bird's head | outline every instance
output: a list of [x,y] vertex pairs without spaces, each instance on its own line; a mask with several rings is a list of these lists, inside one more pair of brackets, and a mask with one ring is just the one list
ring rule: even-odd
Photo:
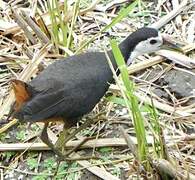
[[137,56],[142,55],[146,53],[151,53],[157,51],[161,49],[167,48],[172,49],[178,49],[178,47],[173,43],[165,37],[157,30],[153,28],[145,27],[143,27],[134,32],[129,36],[125,39],[121,45],[121,50],[124,51],[128,52],[128,57],[126,57],[128,66],[130,63],[131,65],[132,60],[136,58]]

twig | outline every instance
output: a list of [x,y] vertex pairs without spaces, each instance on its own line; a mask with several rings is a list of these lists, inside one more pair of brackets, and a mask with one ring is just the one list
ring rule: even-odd
[[171,60],[176,63],[188,68],[193,68],[195,65],[195,64],[194,60],[189,57],[177,52],[168,50],[161,50],[156,53]]
[[29,14],[26,13],[28,12],[22,11],[21,11],[25,21],[26,21],[26,22],[32,29],[40,40],[45,44],[49,43],[49,40],[47,36],[43,33],[39,27],[31,18],[30,16],[29,18]]
[[90,6],[85,9],[81,10],[79,13],[79,15],[82,15],[90,11],[92,11],[101,0],[98,0],[94,1],[93,3],[93,0]]
[[17,123],[18,121],[19,120],[15,119],[11,121],[1,128],[0,129],[0,134],[5,132],[6,131],[11,127]]
[[128,134],[127,134],[122,126],[119,126],[119,129],[127,144],[131,151],[131,152],[138,161],[137,148],[134,142]]
[[[86,168],[91,172],[102,179],[107,180],[118,180],[120,179],[116,177],[111,174],[104,169],[102,168],[100,168],[96,166],[91,166],[91,164],[87,161],[78,161],[79,164],[85,168]],[[76,157],[80,155],[77,155],[76,153],[72,155],[75,157],[76,155]]]
[[35,38],[33,37],[32,33],[28,30],[27,25],[25,21],[23,19],[18,13],[15,9],[12,9],[13,14],[16,22],[21,28],[24,32],[24,33],[28,39],[29,39],[32,44],[36,44],[37,42]]
[[81,143],[79,143],[75,146],[69,151],[63,156],[69,156],[69,155],[77,150],[84,144],[91,139],[94,139],[94,137],[87,137],[83,139],[79,142]]
[[[175,20],[177,27],[181,27],[182,23],[182,19],[180,15],[178,15]],[[179,0],[172,0],[172,3],[173,9],[177,9],[179,5]]]
[[161,18],[160,20],[155,23],[154,23],[151,25],[149,26],[157,29],[159,29],[170,21],[184,10],[187,4],[188,0],[183,0],[179,6],[166,15]]
[[141,63],[132,64],[132,65],[128,67],[128,70],[129,74],[132,74],[140,71],[144,69],[148,68],[152,66],[160,63],[163,62],[164,58],[160,56],[156,56],[148,60],[140,62]]
[[[0,144],[0,151],[22,151],[28,148],[30,148],[27,150],[50,150],[50,149],[46,144],[42,143],[19,143],[3,144],[4,143]],[[107,147],[105,146],[114,147],[119,147],[128,146],[123,138],[107,138],[105,139],[89,140],[83,144],[80,148],[93,148],[95,144],[95,147]],[[65,148],[70,149],[75,147],[79,144],[80,144],[82,140],[76,140],[74,141],[70,141],[66,144]]]

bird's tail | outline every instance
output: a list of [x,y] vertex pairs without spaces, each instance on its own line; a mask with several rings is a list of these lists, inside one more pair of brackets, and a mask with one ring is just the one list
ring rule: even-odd
[[12,118],[16,118],[15,117],[18,113],[23,104],[31,98],[31,95],[30,86],[26,83],[20,80],[13,79],[12,81],[11,79],[11,83],[15,96],[15,102],[12,104],[9,112],[6,119],[0,121],[0,125],[3,126],[1,125],[8,123]]

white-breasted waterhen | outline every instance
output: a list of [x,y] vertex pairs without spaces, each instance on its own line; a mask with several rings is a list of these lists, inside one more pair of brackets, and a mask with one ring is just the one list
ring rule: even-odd
[[[62,155],[50,141],[48,137],[47,130],[48,122],[55,120],[62,119],[66,129],[76,124],[82,116],[90,112],[105,94],[109,87],[110,83],[114,83],[113,75],[104,52],[88,52],[77,55],[71,56],[61,60],[59,60],[50,65],[45,69],[35,78],[31,81],[27,83],[22,82],[18,80],[13,80],[12,82],[16,97],[15,108],[15,112],[13,116],[23,122],[44,122],[45,126],[42,132],[41,137],[42,141],[45,143],[54,151],[59,155]],[[128,65],[131,64],[132,60],[138,56],[147,53],[155,52],[167,44],[167,43],[156,29],[145,27],[143,27],[132,33],[124,40],[120,43],[119,47],[125,60]],[[117,67],[112,51],[108,51],[108,54],[116,71]],[[63,143],[67,142],[68,137],[63,139],[66,139]],[[174,44],[168,43],[169,46]]]

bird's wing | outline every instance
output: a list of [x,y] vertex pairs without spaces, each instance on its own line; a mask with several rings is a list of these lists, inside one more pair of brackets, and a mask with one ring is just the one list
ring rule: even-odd
[[[67,89],[62,88],[55,91],[49,92],[51,91],[45,91],[40,93],[35,96],[29,101],[25,103],[16,116],[18,118],[24,121],[36,122],[37,121],[42,121],[49,118],[54,117],[63,117],[67,118],[82,115],[86,113],[91,110],[98,101],[99,101],[94,94],[98,87],[97,88],[98,83],[89,83],[88,85],[78,86],[70,88],[71,87],[65,88]],[[92,98],[95,97],[96,99]]]

